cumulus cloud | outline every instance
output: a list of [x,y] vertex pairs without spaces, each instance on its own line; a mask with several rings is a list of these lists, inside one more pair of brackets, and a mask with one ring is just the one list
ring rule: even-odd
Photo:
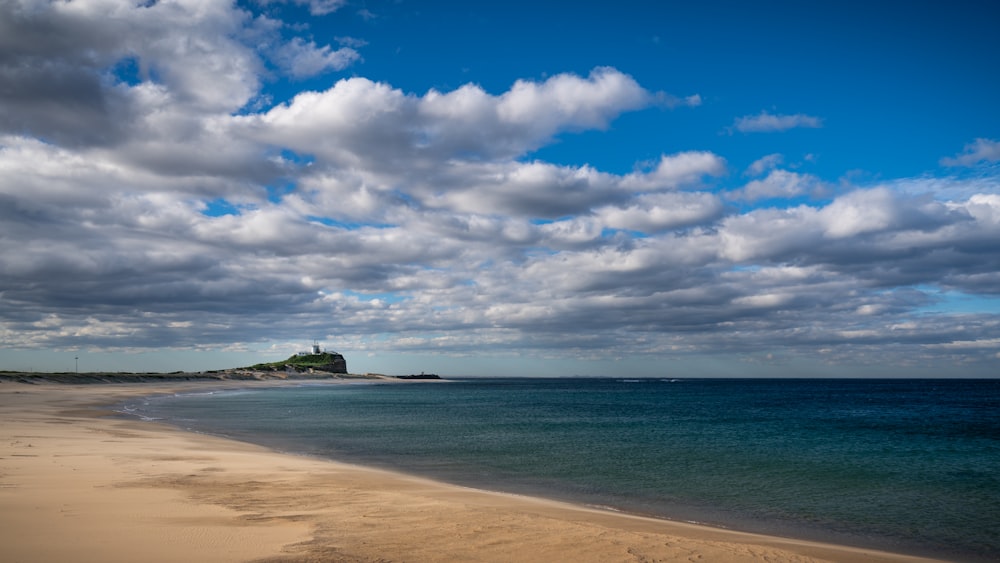
[[951,167],[960,166],[970,167],[982,163],[994,163],[1000,161],[1000,142],[994,140],[983,138],[977,138],[973,143],[967,144],[964,148],[963,152],[953,157],[942,158],[940,162],[942,165]]
[[310,0],[303,2],[303,0],[297,0],[297,3],[304,3],[308,5],[311,13],[315,15],[323,15],[331,13],[337,10],[346,4],[346,0]]
[[687,185],[693,184],[708,176],[719,176],[725,173],[726,169],[725,159],[708,151],[687,151],[670,155],[662,155],[659,161],[653,169],[647,172],[638,172],[630,174],[624,178],[623,184],[626,188],[638,191],[655,191],[675,189]]
[[[748,201],[757,201],[762,199],[779,198],[793,198],[804,195],[817,192],[822,189],[822,184],[817,177],[779,169],[769,171],[765,178],[751,181],[742,188],[731,193],[730,196],[735,199],[742,199]],[[756,165],[761,162],[757,160]]]
[[[837,259],[855,260],[860,264],[868,263],[872,256],[900,254],[899,259],[909,258],[908,253],[931,249],[936,244],[954,244],[950,236],[966,227],[974,201],[946,204],[925,196],[910,196],[896,193],[884,188],[851,191],[820,208],[803,205],[787,209],[764,208],[724,218],[719,232],[721,255],[735,261],[742,262],[762,259],[784,261],[798,254],[803,256],[798,260],[822,260],[828,253]],[[849,250],[855,252],[854,257],[840,256],[835,253],[848,250],[842,246],[845,240],[855,241]],[[991,220],[977,226],[990,232],[995,227]]]
[[784,159],[783,155],[776,153],[764,156],[758,159],[749,165],[744,174],[750,176],[758,176],[775,168],[783,163]]
[[347,0],[256,0],[257,3],[264,5],[271,4],[288,3],[290,2],[302,6],[306,6],[311,14],[320,16],[329,14],[338,10],[342,7],[347,4]]
[[744,133],[767,132],[778,132],[796,128],[822,128],[822,119],[804,114],[772,114],[764,110],[760,114],[737,117],[729,128],[729,132],[738,131]]
[[[481,158],[513,157],[537,148],[560,132],[606,127],[611,119],[625,111],[639,109],[652,103],[652,96],[630,77],[613,69],[598,68],[585,78],[567,74],[556,75],[540,83],[521,80],[500,96],[489,94],[477,85],[469,84],[447,93],[432,90],[421,96],[406,93],[389,85],[362,78],[343,79],[324,92],[305,92],[261,115],[248,116],[242,120],[245,133],[265,142],[291,147],[305,153],[319,154],[338,164],[356,164],[375,154],[386,165],[392,166],[395,161],[406,161],[407,166],[416,160],[475,156]],[[387,150],[392,152],[392,158],[384,159]]]
[[[118,145],[131,138],[150,139],[149,134],[180,133],[183,126],[204,127],[201,117],[232,113],[248,105],[259,92],[264,64],[258,51],[264,46],[274,51],[269,54],[290,74],[300,78],[330,69],[341,69],[358,59],[357,52],[347,46],[335,51],[295,37],[286,43],[277,32],[280,26],[262,16],[255,18],[224,0],[208,0],[204,2],[157,3],[145,4],[86,2],[67,3],[3,2],[0,7],[0,79],[7,86],[0,90],[0,131],[28,135],[66,145]],[[178,121],[169,127],[153,121]]]
[[334,51],[329,45],[318,47],[314,41],[307,42],[300,38],[296,37],[276,50],[272,58],[293,78],[305,78],[314,76],[330,70],[342,70],[360,59],[360,55],[355,49],[348,47],[343,47]]
[[524,125],[533,124],[545,131],[553,130],[565,123],[581,129],[605,128],[610,120],[624,110],[633,109],[647,105],[650,101],[650,94],[629,77],[612,68],[597,68],[585,79],[569,74],[556,75],[542,83],[519,80],[500,99],[496,110],[502,122]]
[[639,196],[624,206],[608,206],[597,209],[595,213],[600,219],[601,223],[611,228],[653,233],[695,225],[708,223],[722,215],[724,210],[721,200],[714,194],[699,192],[674,192],[668,193],[646,194]]
[[449,167],[436,193],[428,193],[424,201],[428,206],[481,214],[500,213],[537,218],[553,218],[584,213],[597,204],[622,197],[616,185],[617,179],[611,175],[602,173],[590,167],[564,167],[540,162],[522,163],[511,162],[484,166],[477,163]]

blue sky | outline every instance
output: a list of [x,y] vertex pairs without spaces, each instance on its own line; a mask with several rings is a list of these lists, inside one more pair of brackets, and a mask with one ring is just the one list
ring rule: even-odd
[[[629,1],[591,4],[570,10],[560,3],[516,2],[456,7],[454,2],[412,2],[369,4],[381,15],[367,22],[347,8],[314,25],[314,37],[359,36],[370,43],[358,50],[365,59],[350,69],[353,74],[387,82],[406,91],[451,90],[471,81],[492,92],[502,92],[518,79],[543,80],[546,76],[567,72],[585,75],[596,66],[610,66],[630,75],[646,88],[679,96],[698,94],[705,100],[697,112],[675,112],[653,109],[622,115],[610,130],[563,134],[558,144],[546,146],[536,156],[559,163],[578,164],[583,160],[610,172],[627,173],[641,160],[698,147],[719,151],[735,166],[746,166],[768,152],[823,155],[812,165],[815,172],[837,177],[853,170],[892,177],[920,174],[937,168],[942,154],[951,154],[972,139],[992,135],[1000,126],[1000,112],[983,111],[994,103],[999,81],[989,64],[998,44],[993,28],[998,9],[986,3],[894,2],[726,2],[682,3]],[[763,113],[815,115],[823,122],[823,131],[790,131],[783,135],[726,135],[736,117]],[[295,83],[276,89],[275,99],[287,99],[301,86]]]
[[0,369],[49,370],[87,370],[211,370],[283,358],[317,340],[345,354],[352,372],[438,372],[454,375],[557,375],[592,374],[736,376],[994,375],[1000,365],[1000,84],[996,68],[998,8],[989,2],[618,2],[612,3],[347,1],[0,2]]

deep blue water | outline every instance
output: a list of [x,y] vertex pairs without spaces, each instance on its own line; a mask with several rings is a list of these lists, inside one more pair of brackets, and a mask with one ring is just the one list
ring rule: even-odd
[[392,384],[321,385],[257,390],[243,390],[149,398],[127,408],[144,416],[164,419],[187,428],[255,442],[288,451],[396,469],[481,488],[545,496],[647,514],[763,532],[965,560],[1000,560],[1000,380],[717,380],[523,379],[478,379]]

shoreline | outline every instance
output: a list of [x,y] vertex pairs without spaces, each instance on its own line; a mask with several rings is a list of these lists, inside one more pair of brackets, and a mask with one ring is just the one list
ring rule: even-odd
[[528,496],[468,488],[391,471],[290,454],[234,440],[190,432],[165,424],[122,418],[108,408],[128,397],[209,389],[259,387],[319,382],[337,384],[337,380],[297,378],[290,380],[249,381],[245,380],[114,384],[25,384],[0,381],[0,554],[0,559],[15,561],[51,561],[68,558],[78,561],[178,560],[227,561],[561,561],[620,561],[698,557],[715,561],[933,561],[925,558],[803,540],[762,535],[644,516]]

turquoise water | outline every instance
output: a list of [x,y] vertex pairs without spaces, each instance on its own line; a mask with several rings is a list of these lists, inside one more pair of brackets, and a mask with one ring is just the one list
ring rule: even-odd
[[1000,380],[704,380],[524,379],[467,379],[436,383],[334,385],[233,391],[150,398],[127,407],[131,412],[197,430],[246,440],[294,452],[390,468],[474,487],[538,495],[646,514],[748,530],[974,561],[1000,558]]

